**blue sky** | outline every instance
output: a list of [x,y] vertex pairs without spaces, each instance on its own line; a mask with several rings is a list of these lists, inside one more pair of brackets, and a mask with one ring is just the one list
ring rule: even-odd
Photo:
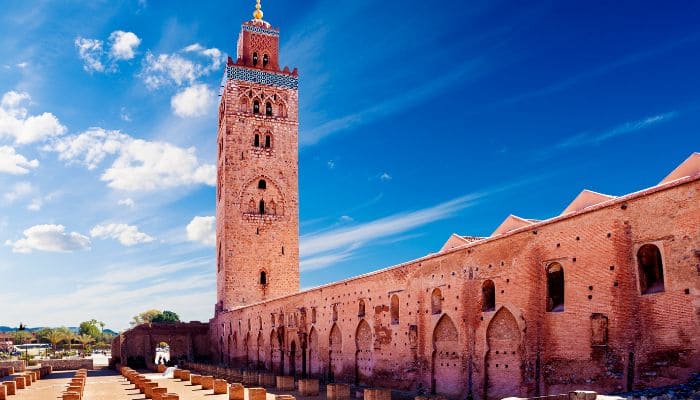
[[[700,3],[680,1],[660,7],[653,2],[556,2],[462,1],[422,2],[357,0],[349,2],[263,0],[265,19],[282,30],[282,64],[300,69],[300,204],[302,287],[308,288],[437,252],[451,234],[487,236],[511,213],[527,218],[545,219],[556,215],[584,188],[618,196],[654,185],[700,146]],[[4,3],[0,24],[0,302],[4,305],[0,325],[71,325],[96,317],[115,329],[126,328],[132,315],[149,308],[172,309],[188,320],[206,320],[212,316],[215,297],[213,234],[217,94],[226,55],[234,52],[241,21],[250,19],[255,1],[159,2],[152,0],[94,1],[44,1]]]

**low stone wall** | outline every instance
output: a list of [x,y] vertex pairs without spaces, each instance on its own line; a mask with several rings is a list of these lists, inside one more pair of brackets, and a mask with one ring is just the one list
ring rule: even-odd
[[41,366],[51,366],[53,369],[53,371],[62,371],[71,370],[86,369],[90,370],[94,369],[93,359],[77,359],[55,360],[50,360],[40,360]]
[[16,373],[17,372],[21,372],[25,370],[26,368],[26,362],[23,360],[19,360],[17,361],[0,361],[0,367],[13,367]]

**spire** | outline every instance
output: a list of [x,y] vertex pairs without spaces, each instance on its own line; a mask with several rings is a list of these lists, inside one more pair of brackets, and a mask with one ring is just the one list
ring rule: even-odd
[[253,15],[256,21],[262,21],[263,15],[264,15],[262,10],[261,9],[261,0],[256,0],[256,3],[255,10],[253,13]]

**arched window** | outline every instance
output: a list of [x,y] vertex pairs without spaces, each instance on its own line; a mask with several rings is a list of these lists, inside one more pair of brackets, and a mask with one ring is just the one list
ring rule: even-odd
[[253,146],[256,147],[260,147],[260,135],[255,133]]
[[268,150],[271,146],[271,134],[270,136],[269,134],[265,136],[265,148],[268,148]]
[[317,323],[316,322],[316,308],[314,307],[313,306],[311,315],[312,323],[313,324]]
[[256,66],[257,66],[258,62],[258,54],[259,53],[255,52],[253,54],[253,65]]
[[432,293],[431,298],[431,311],[433,315],[437,315],[442,313],[442,296],[441,291],[439,288],[435,288]]
[[663,268],[661,253],[658,247],[653,244],[645,244],[638,249],[637,253],[638,273],[640,285],[640,290],[642,294],[649,294],[665,291],[664,285]]
[[260,102],[257,100],[255,100],[253,104],[253,113],[255,114],[259,114],[260,112]]
[[486,280],[482,286],[482,311],[486,312],[495,311],[495,283],[491,280]]
[[358,311],[358,317],[360,317],[361,318],[365,316],[365,304],[364,300],[359,300]]
[[287,115],[287,109],[284,103],[280,103],[279,107],[279,111],[278,115],[281,117],[286,117]]
[[259,214],[264,215],[265,213],[265,204],[264,200],[260,200],[259,205]]
[[260,273],[259,282],[260,285],[267,285],[267,275],[265,271],[261,271]]
[[395,325],[399,324],[399,298],[397,295],[393,295],[391,298],[390,314],[391,316],[391,324]]
[[546,312],[560,312],[564,311],[564,270],[560,263],[553,263],[548,266],[546,271],[547,275],[547,305]]
[[267,102],[266,105],[266,116],[272,116],[273,114],[272,104],[269,102]]
[[258,189],[266,189],[266,181],[264,179],[260,179],[258,185]]
[[269,62],[269,58],[267,54],[264,54],[263,57],[263,67],[266,67],[267,66]]
[[338,320],[338,314],[337,305],[334,304],[332,308],[332,321],[334,322]]

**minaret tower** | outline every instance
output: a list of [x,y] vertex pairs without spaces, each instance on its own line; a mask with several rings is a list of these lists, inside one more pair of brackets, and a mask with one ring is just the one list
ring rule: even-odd
[[218,141],[217,228],[217,313],[293,293],[299,292],[298,157],[298,70],[281,69],[279,62],[279,31],[264,20],[260,0],[257,0],[254,19],[243,23],[237,45],[237,61],[229,57],[223,81],[219,111]]

